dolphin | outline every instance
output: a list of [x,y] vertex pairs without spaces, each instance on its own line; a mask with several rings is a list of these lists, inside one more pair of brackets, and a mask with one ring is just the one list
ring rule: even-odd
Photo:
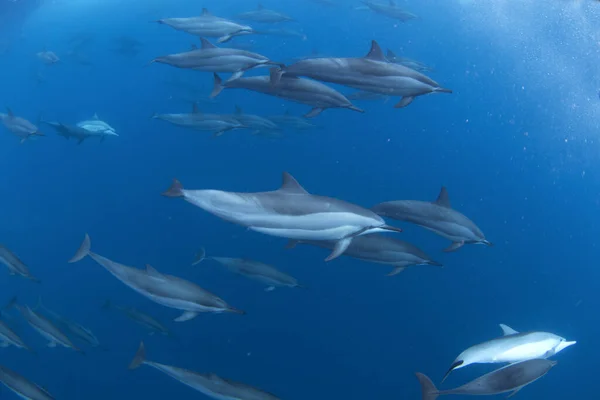
[[246,193],[227,192],[218,190],[185,190],[180,182],[175,179],[170,188],[162,194],[168,197],[180,197],[192,204],[212,214],[225,220],[265,234],[299,240],[329,240],[336,241],[333,251],[325,260],[329,261],[344,253],[355,237],[362,235],[386,231],[401,232],[401,229],[386,225],[383,219],[371,211],[339,199],[309,194],[289,173],[283,172],[282,186],[278,190],[266,192]]
[[276,69],[271,69],[270,76],[256,76],[243,78],[222,82],[221,78],[215,73],[214,76],[214,87],[210,97],[216,97],[224,89],[245,89],[262,93],[286,99],[311,106],[313,107],[311,111],[304,116],[308,118],[315,117],[327,108],[344,108],[363,113],[364,111],[354,106],[345,96],[334,89],[316,81],[294,77],[290,77],[285,75],[280,77]]
[[370,51],[365,57],[353,58],[312,58],[301,60],[284,68],[276,74],[275,82],[280,77],[290,76],[294,77],[301,76],[308,77],[320,81],[343,85],[360,90],[378,93],[388,96],[401,96],[400,100],[394,107],[399,108],[409,105],[417,96],[433,93],[453,93],[450,89],[443,88],[435,81],[419,72],[401,65],[388,62],[377,42],[373,40]]
[[508,365],[484,375],[464,385],[454,389],[439,391],[430,379],[425,375],[420,373],[416,373],[421,385],[422,391],[422,400],[436,400],[438,396],[443,395],[455,394],[472,395],[492,395],[510,392],[512,393],[507,397],[512,397],[524,387],[544,376],[558,362],[542,359],[533,359]]
[[60,59],[54,52],[50,51],[43,51],[41,52],[36,53],[37,57],[45,63],[43,64],[50,65],[60,62]]
[[23,143],[28,139],[35,136],[46,136],[41,132],[39,131],[38,127],[33,124],[27,120],[23,118],[15,116],[11,109],[7,107],[7,113],[0,113],[0,120],[5,127],[11,132],[21,139],[21,143]]
[[225,132],[237,129],[246,129],[246,126],[244,125],[238,120],[230,116],[213,114],[205,114],[200,111],[195,102],[193,105],[192,113],[168,114],[155,114],[152,119],[159,119],[181,127],[202,131],[207,131],[212,132],[215,137],[222,135]]
[[273,266],[257,261],[241,258],[219,257],[206,257],[205,249],[201,249],[192,265],[196,265],[206,259],[214,260],[232,272],[258,281],[268,285],[265,291],[271,291],[278,287],[304,288],[304,286],[298,283],[297,279],[280,271]]
[[[407,267],[417,265],[422,265],[443,266],[434,260],[418,248],[410,243],[386,236],[375,234],[356,237],[344,253],[344,255],[359,259],[364,261],[393,266],[395,268],[386,276],[394,276],[404,271]],[[292,241],[288,243],[287,248],[293,248],[299,243],[304,243],[328,249],[333,249],[336,243],[332,241]]]
[[520,333],[505,324],[499,324],[505,336],[481,343],[471,347],[461,353],[455,360],[445,375],[443,381],[449,376],[452,371],[476,363],[514,363],[539,358],[548,358],[568,347],[576,344],[576,341],[568,341],[564,338],[551,333],[534,331],[530,332]]
[[103,141],[105,137],[110,136],[118,136],[117,134],[108,130],[89,130],[83,127],[75,125],[68,125],[58,122],[43,121],[44,123],[52,127],[57,131],[58,135],[62,136],[66,139],[74,138],[79,142],[76,144],[81,144],[85,139],[90,138],[100,138],[100,141]]
[[0,243],[0,263],[4,264],[8,269],[10,275],[19,275],[28,279],[39,284],[40,280],[33,276],[30,272],[28,267],[20,260],[18,256],[5,246]]
[[379,3],[368,0],[363,0],[362,3],[366,5],[370,9],[374,12],[385,16],[405,22],[419,18],[415,15],[400,8],[396,5],[394,0],[389,0],[388,4],[383,3]]
[[429,202],[413,200],[405,200],[385,202],[379,204],[373,207],[372,211],[382,216],[394,219],[413,223],[431,231],[452,241],[452,244],[443,251],[449,252],[457,250],[465,244],[483,244],[491,247],[493,244],[487,240],[479,228],[472,221],[462,214],[451,207],[448,192],[443,186],[435,202]]
[[303,41],[306,41],[308,37],[305,33],[294,30],[288,29],[261,29],[254,32],[255,34],[271,36],[297,38]]
[[346,97],[351,100],[355,100],[359,101],[364,100],[379,100],[384,99],[386,103],[387,102],[389,98],[389,96],[379,93],[370,92],[366,91],[359,91],[351,94]]
[[140,294],[161,305],[183,311],[183,314],[174,320],[178,322],[187,321],[196,317],[199,313],[204,312],[220,313],[227,312],[239,314],[245,313],[230,306],[223,300],[193,283],[177,277],[160,273],[147,263],[145,271],[123,265],[112,261],[91,251],[91,240],[86,233],[84,240],[74,256],[68,262],[74,263],[88,256],[98,263],[124,284]]
[[93,347],[100,347],[100,342],[90,329],[53,311],[49,309],[43,304],[41,296],[38,296],[38,303],[36,308],[41,310],[48,315],[60,326],[71,333],[75,337],[85,342]]
[[212,373],[208,374],[203,374],[181,368],[154,362],[146,360],[146,353],[144,344],[142,341],[129,367],[130,370],[136,369],[145,364],[200,392],[209,397],[219,400],[279,400],[276,396],[245,384],[228,380],[220,377]]
[[277,132],[282,129],[272,121],[266,118],[257,115],[249,114],[244,113],[241,107],[237,106],[235,108],[235,112],[232,117],[245,127],[252,129],[254,134],[265,133],[273,133]]
[[81,121],[75,125],[78,127],[83,128],[96,134],[100,136],[119,136],[115,130],[107,123],[99,119],[97,114],[95,113],[90,120]]
[[286,128],[297,130],[309,130],[317,128],[317,126],[310,122],[305,118],[303,118],[293,115],[287,109],[282,115],[278,115],[268,116],[268,119],[279,125],[280,125]]
[[0,382],[22,399],[27,400],[54,400],[54,397],[44,388],[28,380],[19,374],[3,366],[0,366]]
[[201,38],[201,49],[194,48],[190,51],[158,57],[151,61],[151,63],[161,63],[184,69],[191,69],[199,71],[232,73],[230,80],[240,78],[247,71],[255,68],[275,65],[282,66],[283,64],[274,62],[259,54],[247,51],[230,48],[220,48],[214,45],[204,38]]
[[407,58],[397,56],[394,52],[388,49],[386,54],[386,58],[389,62],[406,66],[407,67],[420,72],[431,72],[435,69],[419,61],[414,60]]
[[31,348],[25,344],[18,334],[17,334],[4,322],[0,320],[0,347],[7,347],[12,345],[18,348],[22,348],[27,350],[33,352]]
[[259,23],[277,23],[294,21],[294,19],[280,12],[264,8],[262,4],[258,4],[258,6],[256,10],[241,13],[236,16],[236,19],[243,20],[251,21]]
[[157,23],[167,25],[177,30],[185,32],[192,35],[203,37],[214,37],[218,38],[217,42],[222,43],[226,42],[237,36],[255,33],[251,26],[239,24],[230,20],[214,16],[205,8],[203,8],[201,15],[196,17],[182,18],[167,18],[156,21]]
[[151,335],[155,333],[159,333],[168,336],[172,336],[171,331],[164,325],[153,317],[136,309],[132,307],[128,307],[112,304],[108,299],[103,306],[103,309],[114,309],[122,313],[126,316],[131,320],[145,327],[151,331]]

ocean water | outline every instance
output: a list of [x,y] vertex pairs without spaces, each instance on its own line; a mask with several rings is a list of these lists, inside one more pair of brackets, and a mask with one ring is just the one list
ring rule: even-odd
[[[33,122],[40,118],[74,123],[96,114],[115,128],[120,136],[78,144],[42,127],[47,136],[21,143],[3,127],[0,137],[1,242],[18,254],[42,282],[38,284],[6,274],[0,281],[1,300],[17,295],[20,303],[35,306],[39,295],[49,308],[90,328],[106,349],[85,348],[85,356],[63,348],[52,348],[14,311],[8,322],[37,353],[33,354],[12,347],[1,349],[1,363],[43,386],[58,399],[203,398],[201,394],[146,366],[131,372],[127,368],[141,340],[145,342],[149,359],[250,384],[283,398],[419,399],[421,390],[413,372],[427,373],[437,383],[462,349],[500,335],[499,322],[523,331],[538,330],[552,332],[579,343],[553,358],[560,362],[547,376],[523,390],[517,399],[595,398],[594,379],[600,334],[597,259],[600,176],[597,134],[600,109],[598,65],[600,8],[592,1],[445,1],[397,1],[420,19],[403,23],[356,8],[361,2],[342,0],[330,8],[308,0],[262,1],[265,6],[293,16],[297,21],[284,26],[304,33],[307,39],[256,35],[232,39],[232,43],[252,43],[252,50],[284,63],[317,50],[321,55],[355,57],[367,54],[372,39],[397,53],[435,66],[428,75],[455,93],[424,95],[403,110],[392,107],[398,99],[356,103],[366,114],[333,108],[312,120],[320,129],[304,132],[287,132],[280,138],[255,137],[246,131],[230,131],[217,138],[149,118],[155,113],[190,112],[190,86],[206,97],[212,89],[212,74],[147,63],[157,56],[187,50],[198,39],[150,20],[197,15],[204,6],[216,15],[230,18],[257,5],[248,1],[48,1],[25,19],[19,32],[10,32],[10,48],[0,58],[2,85],[0,103]],[[243,192],[277,189],[283,171],[289,171],[309,192],[343,199],[366,207],[396,199],[435,200],[442,185],[447,186],[452,206],[475,221],[495,247],[467,246],[454,253],[442,253],[449,241],[408,223],[389,221],[405,230],[396,237],[418,245],[445,267],[418,266],[390,278],[387,267],[343,257],[325,264],[325,250],[306,246],[285,250],[285,239],[266,236],[225,222],[181,200],[162,197],[174,176],[190,189],[211,188]],[[180,312],[157,305],[129,289],[91,260],[68,264],[87,231],[94,251],[123,264],[141,268],[145,265],[194,281],[248,315],[202,315],[181,324],[172,321]],[[263,285],[230,273],[211,261],[190,267],[197,249],[205,247],[208,255],[251,258],[273,265],[297,278],[308,290],[282,288],[266,293]],[[232,113],[236,104],[253,115],[304,114],[310,107],[242,90],[226,90],[212,104],[198,103],[203,112]],[[151,334],[119,313],[100,309],[107,298],[115,304],[133,306],[160,319],[174,332],[176,339]],[[494,365],[477,365],[455,372],[442,388],[454,387],[492,370]],[[94,38],[82,51],[90,66],[68,56],[71,36],[84,32]],[[113,52],[114,39],[125,34],[141,42],[138,54],[124,55]],[[54,51],[63,61],[45,67],[34,54],[44,49]],[[336,86],[347,95],[355,90]],[[175,80],[184,88],[166,83]]]

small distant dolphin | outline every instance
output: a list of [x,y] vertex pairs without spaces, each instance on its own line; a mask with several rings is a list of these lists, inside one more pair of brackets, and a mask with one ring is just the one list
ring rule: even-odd
[[38,296],[38,303],[36,309],[40,309],[52,318],[56,322],[67,330],[74,336],[93,347],[100,347],[100,343],[98,339],[89,328],[85,327],[79,323],[64,317],[57,313],[49,309],[43,304],[41,296]]
[[[433,260],[428,255],[418,248],[410,243],[386,236],[376,234],[356,237],[352,242],[343,255],[359,259],[364,261],[393,266],[395,268],[386,276],[393,276],[403,272],[408,266],[423,265],[441,266],[443,265]],[[329,241],[292,241],[288,243],[287,248],[291,248],[295,247],[297,243],[304,243],[324,248],[331,249],[335,248],[335,242]]]
[[230,306],[223,300],[193,283],[174,276],[160,273],[150,265],[146,265],[145,271],[123,265],[112,261],[91,251],[91,241],[87,233],[80,247],[74,256],[68,262],[73,263],[89,256],[124,284],[140,294],[161,305],[183,311],[182,315],[174,320],[178,322],[187,321],[194,318],[200,313],[204,312],[221,313],[226,312],[240,314],[245,313]]
[[15,116],[11,109],[7,107],[7,114],[0,113],[0,120],[6,128],[21,139],[21,143],[23,143],[28,139],[35,136],[46,136],[41,132],[39,131],[38,127],[33,124],[27,120],[23,118]]
[[311,106],[313,107],[311,111],[304,116],[308,119],[316,116],[326,109],[331,108],[344,108],[363,113],[364,111],[355,106],[341,93],[319,82],[312,80],[294,77],[282,76],[278,75],[277,69],[271,69],[270,76],[256,76],[243,78],[222,82],[221,78],[215,73],[214,76],[214,87],[210,96],[215,97],[220,94],[223,89],[245,89],[262,93],[286,99]]
[[282,115],[278,115],[268,116],[268,119],[272,121],[277,124],[281,125],[287,128],[297,130],[311,130],[319,127],[310,122],[305,118],[300,117],[293,115],[287,109]]
[[512,397],[524,387],[544,376],[558,362],[542,359],[533,359],[508,365],[484,375],[464,385],[454,389],[439,391],[430,379],[425,375],[420,373],[416,373],[421,385],[422,391],[422,400],[435,400],[441,395],[459,394],[468,395],[492,395],[511,392],[508,397]]
[[273,266],[260,262],[252,260],[240,258],[220,257],[207,257],[204,249],[201,249],[192,265],[196,265],[206,259],[214,260],[231,271],[240,275],[259,281],[268,285],[266,291],[271,291],[278,287],[304,288],[304,286],[298,283],[297,279],[280,271]]
[[181,197],[188,202],[227,221],[241,225],[265,234],[299,240],[331,240],[336,241],[335,247],[326,260],[331,260],[343,254],[354,238],[362,235],[387,231],[400,232],[401,229],[386,225],[383,219],[371,211],[339,199],[310,194],[288,173],[284,171],[282,185],[278,190],[267,192],[244,193],[228,192],[217,190],[185,190],[179,181],[174,180],[170,188],[162,194],[168,197]]
[[451,208],[448,192],[443,186],[435,203],[415,200],[405,200],[384,202],[372,207],[372,211],[382,216],[398,220],[410,222],[420,226],[448,239],[453,242],[449,247],[444,250],[447,252],[454,251],[460,248],[465,244],[483,244],[491,247],[493,244],[487,240],[477,225],[461,213]]
[[5,246],[0,243],[0,263],[4,264],[8,269],[10,275],[19,275],[28,279],[39,284],[40,280],[35,277],[30,273],[29,269],[18,257],[18,256]]
[[112,127],[107,123],[99,119],[97,114],[95,113],[91,119],[82,121],[76,124],[77,127],[83,128],[99,136],[119,136],[113,127]]
[[30,347],[26,345],[19,335],[14,332],[4,321],[0,321],[0,347],[4,348],[12,345],[18,348],[22,348],[32,352],[34,351]]
[[172,336],[171,331],[164,325],[153,317],[136,309],[132,307],[127,307],[113,304],[108,299],[102,307],[104,309],[114,309],[122,313],[126,316],[131,320],[145,327],[151,331],[151,335],[155,333],[159,333],[168,336]]
[[443,381],[449,376],[452,371],[476,363],[512,363],[539,358],[548,358],[568,347],[576,344],[576,341],[566,341],[566,339],[551,333],[543,332],[530,332],[520,333],[506,325],[500,324],[501,329],[503,330],[504,336],[471,347],[461,353],[453,363],[445,375]]
[[195,102],[193,105],[192,113],[166,114],[156,114],[151,118],[162,120],[181,127],[202,131],[212,132],[215,137],[219,136],[228,131],[239,129],[246,129],[247,127],[231,116],[216,114],[206,114],[201,112]]
[[22,399],[27,400],[54,400],[54,397],[44,388],[28,380],[19,374],[3,366],[0,366],[0,382]]
[[239,24],[230,20],[214,16],[205,8],[203,8],[201,15],[196,17],[182,18],[167,18],[156,21],[157,23],[167,25],[177,30],[185,32],[189,34],[201,37],[214,37],[218,38],[217,42],[222,43],[226,42],[237,36],[250,34],[254,33],[253,27]]
[[144,364],[154,368],[178,381],[207,396],[219,400],[279,400],[276,396],[245,384],[221,378],[214,374],[203,374],[181,368],[154,362],[146,360],[146,353],[144,344],[142,341],[129,367],[130,370],[136,369]]
[[388,49],[386,54],[386,58],[389,62],[399,64],[415,70],[421,72],[430,72],[434,70],[433,68],[421,62],[407,58],[397,56],[394,52]]
[[49,65],[55,64],[61,61],[60,60],[60,59],[54,52],[50,51],[44,51],[36,53],[36,56],[46,64]]
[[100,138],[101,143],[108,136],[118,136],[117,134],[108,130],[99,130],[93,131],[80,126],[74,125],[68,125],[58,122],[43,121],[44,123],[52,127],[57,131],[58,135],[62,136],[68,140],[72,137],[78,141],[77,144],[81,144],[85,139],[90,138]]
[[282,64],[274,62],[259,54],[247,51],[230,48],[220,48],[214,45],[204,38],[201,38],[201,49],[194,48],[190,51],[158,57],[151,61],[151,63],[161,63],[184,69],[191,69],[199,71],[232,73],[230,80],[240,78],[247,71],[255,68]]
[[418,16],[407,11],[403,10],[396,5],[394,0],[389,0],[388,4],[381,3],[377,3],[369,0],[363,0],[362,3],[366,5],[370,9],[374,12],[385,16],[405,22],[418,18]]
[[258,4],[258,6],[256,10],[241,13],[236,16],[237,19],[251,21],[259,23],[277,23],[294,21],[294,19],[280,12],[264,8],[262,4]]
[[306,41],[308,37],[305,33],[294,30],[288,29],[261,29],[254,32],[255,34],[271,36],[288,37],[301,39],[302,41]]
[[266,118],[257,115],[244,113],[241,107],[235,105],[235,112],[232,117],[237,120],[241,124],[250,129],[253,130],[252,134],[268,133],[276,133],[282,129],[272,121]]

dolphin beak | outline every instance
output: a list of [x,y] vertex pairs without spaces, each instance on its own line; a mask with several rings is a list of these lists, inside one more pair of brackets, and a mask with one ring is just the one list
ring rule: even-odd
[[576,341],[562,341],[557,347],[555,352],[557,353],[564,349],[573,345],[577,343]]
[[400,228],[388,225],[384,225],[380,228],[388,231],[397,232],[402,232],[404,231]]
[[494,245],[493,243],[485,239],[484,239],[480,241],[480,243],[490,247],[493,247]]

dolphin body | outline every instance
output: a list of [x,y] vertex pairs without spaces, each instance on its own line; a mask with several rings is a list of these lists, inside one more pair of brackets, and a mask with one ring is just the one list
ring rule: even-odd
[[151,331],[151,335],[155,333],[159,333],[168,336],[173,336],[169,329],[160,322],[153,317],[136,309],[132,307],[127,307],[113,304],[107,300],[103,306],[103,309],[114,309],[122,313],[126,316],[131,320],[145,327]]
[[192,113],[168,114],[155,114],[152,118],[162,120],[181,127],[202,131],[212,132],[214,137],[222,135],[225,132],[237,129],[244,129],[247,127],[238,120],[230,116],[213,114],[205,114],[200,111],[194,102]]
[[54,397],[46,390],[40,386],[28,380],[19,374],[3,366],[0,366],[0,382],[22,399],[27,400],[54,400]]
[[100,141],[104,141],[105,137],[110,136],[118,136],[114,131],[106,130],[89,130],[83,127],[75,125],[67,125],[59,122],[55,122],[45,121],[46,124],[53,127],[59,135],[63,137],[68,140],[71,138],[73,138],[78,141],[77,144],[81,144],[85,139],[92,138],[100,138]]
[[269,116],[268,119],[279,125],[280,125],[286,128],[297,130],[312,130],[318,127],[304,118],[293,115],[287,109],[284,114],[280,115]]
[[433,68],[419,61],[411,59],[398,56],[392,51],[388,49],[386,54],[386,58],[389,62],[406,66],[407,67],[420,72],[430,72],[434,70]]
[[167,25],[177,30],[185,32],[192,35],[203,37],[211,37],[218,38],[217,42],[222,43],[226,42],[237,36],[255,33],[253,29],[249,26],[239,24],[230,20],[214,16],[205,8],[203,8],[201,15],[196,17],[182,18],[171,18],[161,19],[155,22]]
[[371,211],[361,207],[338,199],[310,194],[288,173],[284,171],[282,185],[278,190],[267,192],[245,193],[228,192],[217,190],[185,190],[179,181],[174,180],[170,188],[163,195],[169,197],[181,197],[192,204],[224,220],[235,223],[265,234],[299,240],[329,240],[336,241],[333,251],[325,260],[329,261],[344,253],[355,237],[367,234],[389,231],[400,232],[401,229],[386,225],[383,219]]
[[40,280],[33,276],[30,272],[27,266],[20,258],[4,245],[0,244],[0,263],[4,264],[8,269],[10,275],[18,275],[35,282],[39,284]]
[[[386,236],[376,234],[356,237],[344,253],[344,255],[359,259],[364,261],[393,266],[393,271],[386,275],[390,276],[394,276],[404,271],[407,267],[417,265],[426,265],[441,266],[443,265],[433,260],[428,255],[418,248],[410,243]],[[324,248],[331,249],[335,248],[335,242],[329,241],[290,241],[287,246],[289,249],[295,247],[297,243],[308,244]]]
[[204,38],[201,38],[201,49],[194,48],[190,51],[159,57],[151,61],[153,62],[167,64],[178,68],[189,69],[208,72],[219,72],[232,73],[230,80],[240,78],[247,71],[251,69],[273,65],[283,65],[272,61],[262,55],[244,50],[229,48],[220,48],[214,45]]
[[271,133],[272,134],[280,131],[282,129],[272,121],[266,118],[256,115],[244,113],[240,106],[235,106],[235,112],[232,117],[236,120],[241,124],[246,127],[253,130],[253,134],[267,133],[267,134]]
[[244,314],[244,312],[231,307],[223,300],[193,283],[177,277],[160,273],[150,265],[146,265],[146,270],[141,270],[123,265],[112,261],[91,251],[91,241],[87,233],[80,247],[74,256],[68,262],[73,263],[89,256],[123,283],[140,294],[161,305],[183,311],[182,315],[174,320],[178,322],[186,321],[194,318],[201,312],[221,313],[226,312]]
[[37,57],[45,63],[43,64],[50,65],[60,62],[60,59],[54,52],[50,51],[43,51],[41,52],[36,53]]
[[556,354],[566,348],[575,344],[577,341],[568,341],[564,338],[551,333],[543,332],[530,332],[520,333],[506,325],[499,324],[505,336],[481,343],[471,347],[461,353],[455,360],[445,375],[444,380],[449,376],[452,371],[476,363],[514,363],[534,359],[546,359]]
[[236,19],[250,21],[260,23],[277,23],[294,21],[294,19],[284,14],[277,11],[264,8],[260,3],[256,9],[251,11],[241,13],[236,16]]
[[401,96],[401,100],[394,107],[399,108],[409,105],[418,96],[433,93],[453,93],[448,89],[442,88],[436,81],[419,72],[401,65],[388,62],[377,42],[373,40],[370,51],[365,57],[355,58],[312,58],[301,60],[282,69],[277,75],[282,77],[289,76],[293,77],[302,76],[311,78],[316,80],[338,84],[364,91],[379,93],[388,96]]
[[459,394],[468,395],[492,395],[510,392],[509,398],[513,396],[524,387],[544,376],[553,367],[557,364],[557,362],[543,359],[533,359],[508,365],[484,375],[464,385],[454,389],[439,391],[430,379],[426,375],[419,373],[416,374],[420,382],[422,390],[422,400],[435,400],[441,395]]
[[379,3],[368,0],[361,1],[371,10],[376,13],[382,15],[405,22],[418,18],[418,16],[404,10],[400,8],[396,5],[394,0],[389,0],[388,4],[383,3]]
[[134,358],[130,364],[128,369],[136,369],[143,364],[147,365],[200,392],[209,397],[219,400],[279,400],[276,396],[261,390],[245,384],[221,378],[214,374],[203,374],[181,368],[154,362],[146,360],[146,353],[144,344],[142,341]]
[[236,79],[223,82],[215,72],[214,77],[214,87],[210,97],[216,97],[224,89],[245,89],[270,95],[308,105],[314,108],[304,116],[310,118],[317,116],[326,109],[331,108],[344,108],[363,113],[364,111],[356,107],[342,94],[334,89],[316,81],[286,75],[280,76],[278,70],[274,68],[272,68],[269,76],[256,76]]
[[449,247],[443,250],[447,252],[454,251],[460,248],[465,244],[484,244],[491,247],[493,244],[487,240],[477,225],[464,215],[452,208],[450,202],[448,193],[446,188],[442,187],[438,197],[435,202],[429,202],[413,200],[407,200],[393,201],[381,203],[373,207],[372,210],[381,216],[387,217],[398,220],[410,222],[420,226],[448,239],[453,242]]
[[38,127],[22,117],[18,117],[13,113],[11,109],[7,107],[7,113],[0,113],[0,120],[5,127],[11,132],[21,139],[20,143],[24,143],[28,139],[35,136],[46,136],[41,132],[39,131]]
[[64,317],[57,313],[47,308],[43,303],[41,297],[39,297],[37,307],[48,315],[60,326],[64,328],[68,331],[74,336],[93,347],[99,347],[100,343],[97,337],[93,333],[90,329],[74,321]]
[[12,345],[18,348],[22,348],[32,352],[31,348],[25,344],[18,334],[15,333],[7,324],[0,320],[0,347],[7,347]]
[[119,136],[116,132],[114,128],[107,123],[99,119],[97,114],[95,113],[91,119],[82,121],[76,124],[76,126],[82,128],[95,134],[99,136]]

